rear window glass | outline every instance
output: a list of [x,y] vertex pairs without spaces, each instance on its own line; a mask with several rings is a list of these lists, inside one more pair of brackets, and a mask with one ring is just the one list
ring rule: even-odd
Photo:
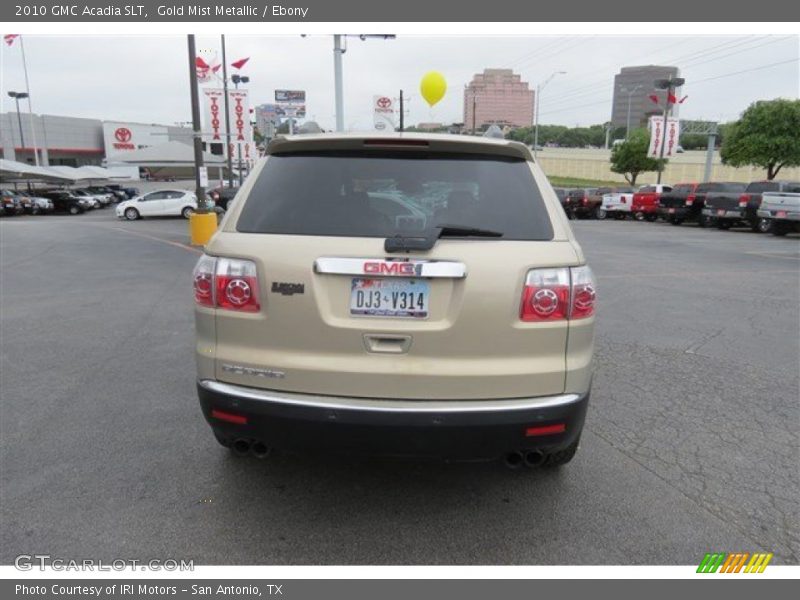
[[244,233],[369,237],[388,237],[398,235],[428,236],[434,232],[437,224],[494,230],[503,234],[502,239],[527,240],[552,240],[553,233],[546,207],[526,161],[490,156],[411,153],[337,152],[333,153],[296,153],[270,156],[248,196],[237,223],[237,230]]
[[672,188],[672,191],[677,192],[688,193],[692,192],[694,188],[694,184],[678,184]]
[[721,182],[719,183],[708,183],[700,184],[697,189],[698,192],[706,192],[710,191],[719,192],[735,192],[744,191],[746,185],[742,183],[727,183]]
[[773,181],[767,181],[763,182],[754,182],[749,184],[746,189],[747,192],[754,192],[777,191],[780,189],[780,183]]

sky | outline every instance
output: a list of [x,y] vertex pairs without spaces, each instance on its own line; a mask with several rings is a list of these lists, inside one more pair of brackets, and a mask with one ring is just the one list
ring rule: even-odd
[[[372,130],[372,95],[397,96],[401,88],[408,100],[406,122],[463,122],[463,90],[474,74],[486,68],[511,68],[534,88],[558,70],[567,72],[552,79],[541,94],[540,123],[573,126],[603,123],[610,118],[614,75],[624,66],[655,64],[678,66],[687,82],[682,91],[689,97],[681,108],[681,118],[734,121],[751,102],[762,99],[797,98],[800,91],[800,36],[783,35],[725,36],[625,36],[621,35],[531,36],[423,36],[403,35],[391,40],[347,38],[347,50],[343,57],[345,128],[352,130]],[[186,36],[126,36],[64,36],[24,35],[34,113],[165,124],[191,120]],[[226,34],[228,63],[247,56],[251,60],[240,73],[250,77],[251,105],[273,102],[275,89],[306,89],[308,117],[325,129],[334,128],[333,43],[331,35],[293,36],[241,36]],[[15,110],[7,92],[25,90],[19,42],[10,47],[3,44],[0,59],[0,112]],[[443,73],[449,88],[442,101],[430,108],[419,94],[419,80],[430,69]],[[202,55],[210,57],[220,52],[219,37],[199,36],[196,44]]]

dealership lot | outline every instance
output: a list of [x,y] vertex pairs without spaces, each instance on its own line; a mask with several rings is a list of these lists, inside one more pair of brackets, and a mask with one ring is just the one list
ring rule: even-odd
[[72,217],[17,217],[0,221],[2,394],[0,496],[0,561],[10,563],[17,554],[43,553],[65,558],[185,558],[201,564],[697,564],[707,550],[774,552],[776,565],[800,561],[798,451],[798,323],[800,319],[800,246],[796,235],[782,238],[751,233],[629,222],[574,221],[573,226],[598,277],[600,293],[595,384],[581,448],[575,460],[559,472],[509,471],[498,464],[445,464],[280,455],[263,461],[235,458],[215,443],[198,407],[194,389],[193,318],[190,273],[199,251],[186,245],[188,224],[180,218],[119,222],[107,211]]

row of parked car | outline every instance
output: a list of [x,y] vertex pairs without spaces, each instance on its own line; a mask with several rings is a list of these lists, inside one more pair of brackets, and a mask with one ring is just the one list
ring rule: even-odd
[[680,183],[675,185],[657,184],[645,185],[636,190],[630,187],[611,187],[567,189],[554,188],[569,218],[620,219],[632,218],[639,221],[654,221],[660,218],[676,226],[686,222],[696,222],[699,226],[723,229],[744,225],[756,232],[771,233],[778,236],[800,231],[800,182],[771,180],[746,183],[726,182]]
[[74,215],[98,208],[103,208],[139,195],[138,189],[114,184],[103,186],[93,186],[71,189],[61,188],[24,190],[4,189],[0,190],[0,194],[2,198],[2,208],[0,214],[7,216],[23,214],[43,214],[55,212],[62,212]]

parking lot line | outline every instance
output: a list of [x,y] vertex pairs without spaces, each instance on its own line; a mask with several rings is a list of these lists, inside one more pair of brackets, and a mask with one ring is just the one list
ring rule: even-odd
[[177,242],[139,232],[137,232],[117,227],[108,227],[101,225],[97,225],[102,228],[114,230],[140,237],[160,242],[179,248],[193,252],[197,254],[203,254],[203,251],[190,245]]

